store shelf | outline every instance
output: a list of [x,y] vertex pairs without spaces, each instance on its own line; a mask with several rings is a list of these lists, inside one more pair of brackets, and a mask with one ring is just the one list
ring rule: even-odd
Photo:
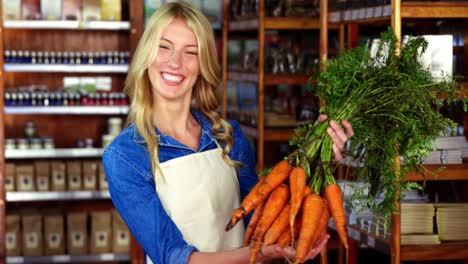
[[15,149],[9,149],[5,150],[5,159],[25,159],[48,158],[94,158],[101,157],[104,149],[98,148],[69,148],[63,149],[57,148],[55,149],[27,149],[23,150]]
[[51,256],[25,257],[19,256],[8,256],[6,259],[6,263],[10,264],[33,263],[72,263],[76,262],[83,263],[90,262],[88,263],[105,262],[119,262],[130,261],[130,254],[122,254],[106,253],[102,254],[85,256],[57,255]]
[[43,114],[48,115],[52,114],[59,115],[117,115],[124,115],[128,114],[129,110],[129,106],[8,106],[4,108],[5,114],[14,114],[18,115],[25,114]]
[[57,64],[13,64],[4,64],[4,70],[7,72],[54,72],[77,73],[127,73],[129,66],[127,65],[79,65]]
[[258,74],[256,73],[252,73],[234,72],[228,72],[228,80],[240,81],[247,82],[258,82]]
[[423,259],[426,260],[447,260],[464,259],[468,259],[468,241],[456,241],[452,242],[443,242],[439,245],[409,245],[401,246],[401,261],[418,261]]
[[89,200],[110,199],[110,195],[108,191],[60,191],[42,192],[38,192],[6,192],[6,202],[21,202],[44,201],[54,201],[77,200]]
[[[320,23],[319,18],[299,18],[277,17],[266,17],[264,20],[264,29],[267,30],[320,30]],[[252,19],[234,21],[229,23],[229,31],[250,31],[257,30],[259,26],[259,22],[257,18]],[[331,29],[338,29],[340,25],[336,24],[332,24],[328,26]]]
[[[401,1],[401,16],[403,19],[422,18],[464,18],[468,17],[468,2],[452,2],[448,1],[444,2],[422,2]],[[353,23],[357,23],[361,25],[388,25],[391,19],[390,15],[384,15],[386,16],[381,16],[369,18],[351,18],[340,22]],[[354,10],[347,11],[352,14]]]
[[[294,129],[293,128],[287,129],[282,129],[278,128],[273,129],[265,128],[264,131],[264,140],[267,141],[277,141],[282,142],[287,141],[292,137],[294,133]],[[257,138],[258,136],[258,132],[257,128],[244,125],[240,125],[243,131],[246,135],[250,137]]]
[[297,85],[307,84],[309,81],[310,76],[306,75],[283,74],[265,74],[264,80],[264,84],[267,85],[276,85],[280,84]]
[[[428,180],[432,181],[447,180],[468,180],[468,163],[461,164],[452,164],[442,165],[438,164],[430,165],[425,165],[426,170],[423,174],[414,172],[410,172],[406,177],[406,181],[419,181]],[[441,171],[438,171],[440,167]]]
[[64,21],[31,20],[11,20],[9,21],[4,21],[3,24],[4,28],[19,29],[49,29],[80,30],[130,30],[130,21]]
[[401,6],[401,14],[402,18],[468,18],[468,2],[449,2],[451,1],[443,2],[406,2],[402,1]]

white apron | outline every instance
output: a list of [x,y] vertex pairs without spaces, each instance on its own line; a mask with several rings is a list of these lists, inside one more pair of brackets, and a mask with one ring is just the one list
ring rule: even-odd
[[[215,149],[197,153],[170,160],[160,164],[163,174],[163,179],[156,184],[156,191],[166,211],[182,233],[185,241],[194,246],[201,252],[214,252],[239,248],[243,245],[244,225],[242,221],[227,233],[225,227],[235,209],[239,207],[240,196],[239,185],[235,169],[227,164],[221,157],[222,150],[219,146]],[[147,255],[147,263],[153,263]]]

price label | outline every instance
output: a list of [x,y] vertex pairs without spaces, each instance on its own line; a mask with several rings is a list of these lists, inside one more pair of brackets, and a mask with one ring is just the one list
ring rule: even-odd
[[367,242],[368,246],[372,247],[373,249],[375,246],[375,238],[370,236],[367,237]]

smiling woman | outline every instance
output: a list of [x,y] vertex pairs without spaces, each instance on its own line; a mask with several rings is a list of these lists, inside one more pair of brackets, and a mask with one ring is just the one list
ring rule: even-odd
[[[148,263],[249,263],[250,247],[242,247],[245,223],[239,223],[227,233],[224,228],[231,215],[258,180],[255,170],[255,155],[248,140],[236,121],[223,119],[217,112],[216,90],[219,86],[219,69],[214,38],[210,23],[200,11],[190,4],[181,2],[167,4],[156,11],[148,22],[133,58],[127,78],[125,90],[131,98],[131,104],[127,127],[106,149],[103,155],[103,162],[113,203],[147,256]],[[270,245],[261,249],[258,261],[294,256],[294,250],[289,247],[283,248],[278,245]],[[319,243],[310,249],[308,258],[314,258],[329,238],[325,234]],[[340,135],[346,135],[339,126],[332,131]],[[333,142],[342,144],[342,138],[334,137]]]

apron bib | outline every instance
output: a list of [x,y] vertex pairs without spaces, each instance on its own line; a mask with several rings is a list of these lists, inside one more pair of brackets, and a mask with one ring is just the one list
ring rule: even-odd
[[[215,149],[197,153],[170,160],[160,164],[163,174],[163,179],[156,184],[156,190],[165,210],[180,230],[185,241],[194,246],[201,252],[215,252],[223,250],[230,250],[239,248],[243,245],[244,227],[243,221],[239,223],[227,233],[224,229],[234,210],[239,207],[240,196],[239,185],[235,169],[227,164],[221,157],[222,150],[219,146]],[[147,262],[152,264],[151,260],[147,256]]]

